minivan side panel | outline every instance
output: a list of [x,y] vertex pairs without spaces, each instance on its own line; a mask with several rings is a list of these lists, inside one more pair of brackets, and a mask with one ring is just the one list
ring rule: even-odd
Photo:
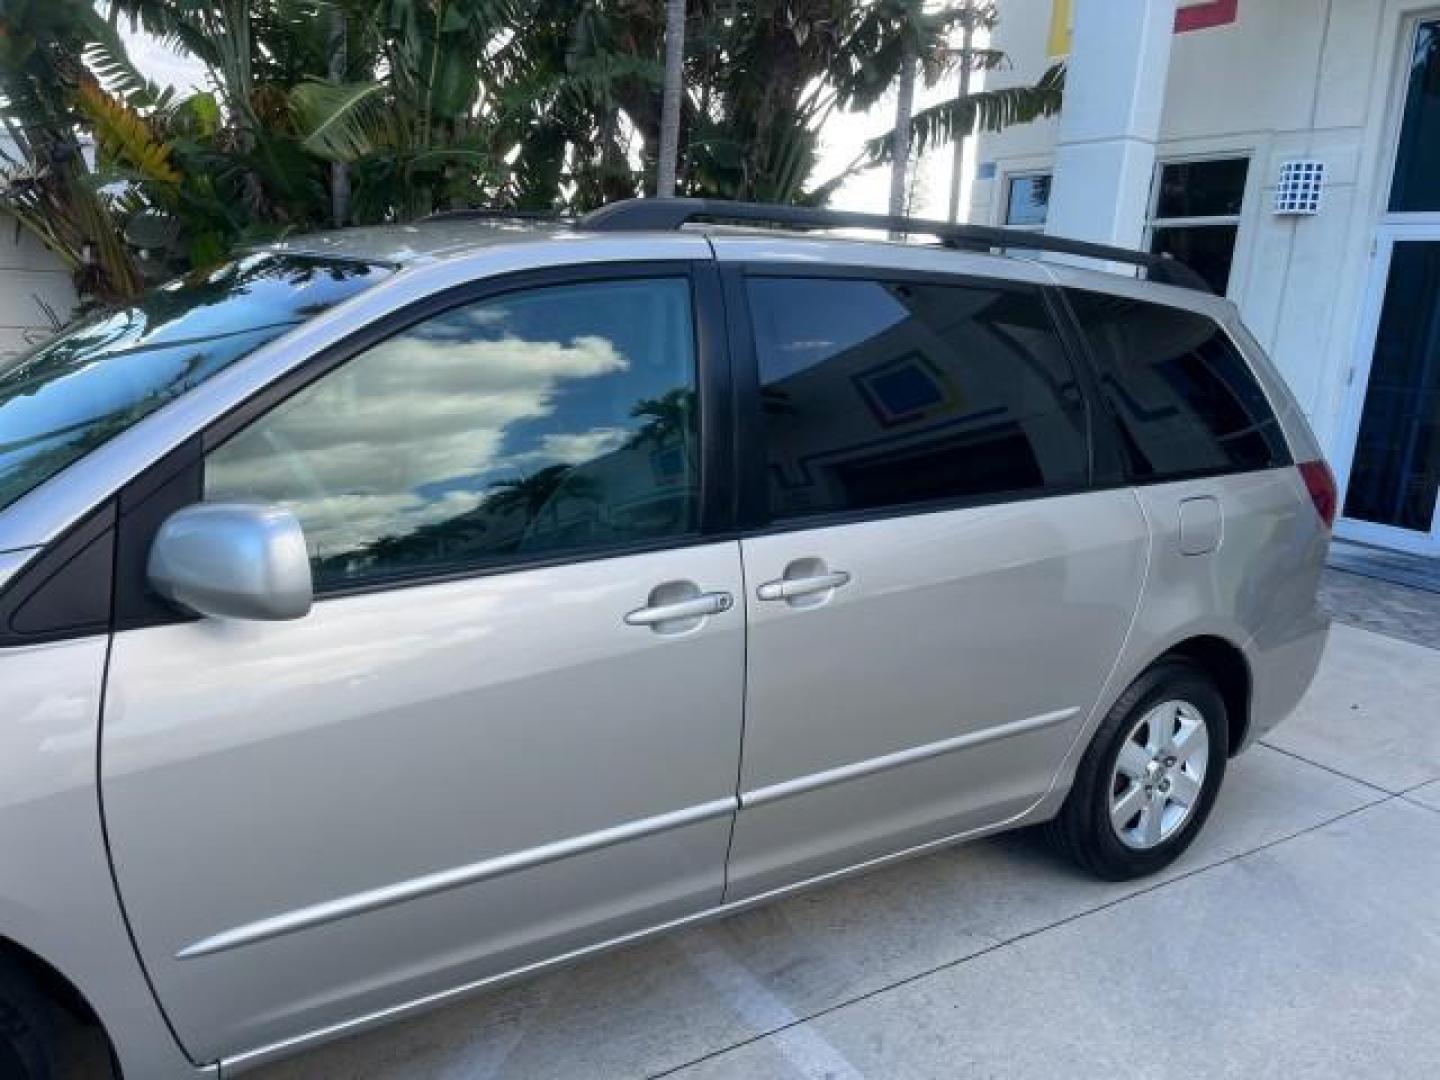
[[[739,812],[730,856],[727,899],[737,899],[937,838],[994,825],[1025,811],[1043,794],[1088,715],[1124,643],[1138,601],[1150,538],[1132,492],[1120,489],[779,533],[744,540],[749,628],[746,726]],[[819,559],[852,577],[821,606],[797,606],[757,600],[756,588],[800,559]]]
[[[1154,536],[1151,563],[1133,633],[1102,695],[1103,706],[1075,739],[1044,810],[1057,810],[1092,735],[1110,704],[1148,667],[1174,647],[1195,637],[1213,637],[1242,650],[1251,678],[1250,723],[1242,744],[1229,747],[1232,753],[1243,750],[1293,711],[1315,673],[1328,633],[1329,620],[1319,608],[1316,593],[1329,539],[1295,469],[1289,466],[1269,470],[1142,486],[1134,489]],[[1182,508],[1192,501],[1214,499],[1220,511],[1221,531],[1215,550],[1187,555],[1182,542]]]
[[730,541],[320,600],[307,618],[283,624],[213,619],[115,634],[102,755],[102,789],[119,890],[157,992],[187,1048],[202,1061],[237,1055],[720,904],[739,756],[745,627],[739,605],[676,634],[625,623],[659,582],[687,580],[740,596],[739,544]]
[[96,744],[108,640],[104,635],[0,650],[0,684],[4,689],[4,714],[0,729],[0,863],[6,870],[0,882],[0,933],[46,961],[74,983],[102,1021],[126,1076],[164,1078],[202,1075],[186,1059],[166,1025],[131,946],[113,888],[95,785]]
[[[1284,467],[1258,472],[1137,488],[1155,538],[1152,566],[1129,654],[1121,665],[1136,671],[1179,641],[1199,635],[1214,635],[1242,649],[1252,676],[1251,725],[1244,738],[1247,745],[1288,715],[1313,675],[1328,631],[1328,621],[1317,605],[1317,587],[1324,563],[1328,537],[1294,467]],[[1221,510],[1223,534],[1216,551],[1198,555],[1183,554],[1180,531],[1181,508],[1186,499],[1214,496]]]

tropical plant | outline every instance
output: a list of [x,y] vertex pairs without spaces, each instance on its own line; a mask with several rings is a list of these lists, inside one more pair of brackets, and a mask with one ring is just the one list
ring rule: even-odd
[[868,141],[865,152],[873,164],[893,162],[900,146],[915,154],[962,139],[978,130],[993,131],[1057,114],[1063,102],[1066,69],[1063,62],[1050,66],[1035,84],[969,91],[969,75],[976,71],[1001,69],[1009,59],[999,50],[972,48],[969,43],[975,33],[993,31],[999,19],[996,4],[977,0],[963,0],[945,13],[945,27],[958,26],[965,32],[966,44],[953,59],[953,67],[961,68],[961,90],[956,96],[914,113],[907,124],[898,123],[891,131]]
[[673,388],[658,398],[645,398],[632,407],[630,416],[645,421],[627,442],[630,447],[641,448],[651,446],[658,451],[676,443],[681,446],[689,475],[694,476],[696,467],[694,440],[691,436],[697,430],[696,399],[694,391],[682,388]]
[[104,300],[123,300],[137,294],[143,280],[136,259],[119,238],[120,198],[94,183],[77,128],[76,96],[95,85],[95,76],[83,60],[88,49],[118,68],[124,53],[111,29],[84,0],[10,0],[0,12],[0,88],[4,125],[12,148],[0,150],[0,207],[19,227],[32,233],[71,271],[81,292]]
[[[920,0],[284,0],[106,0],[102,12],[89,0],[4,0],[0,8],[0,111],[13,149],[0,149],[0,210],[37,236],[73,270],[82,294],[104,301],[127,299],[156,277],[215,264],[243,245],[328,225],[407,221],[450,207],[493,206],[565,212],[658,190],[708,197],[820,204],[857,168],[909,154],[890,136],[876,142],[847,171],[818,184],[814,178],[823,127],[839,113],[869,110],[910,70],[929,83],[958,64],[945,42],[954,6],[928,14]],[[1057,106],[1063,71],[1034,89],[966,95],[897,126],[920,149],[968,129],[1042,114]],[[197,60],[207,73],[207,88],[190,94],[154,85],[129,61],[117,28],[122,19]],[[968,62],[982,66],[999,60],[979,49]]]

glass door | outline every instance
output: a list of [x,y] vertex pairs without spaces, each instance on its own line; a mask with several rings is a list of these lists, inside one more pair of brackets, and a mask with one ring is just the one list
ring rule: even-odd
[[1440,533],[1436,510],[1440,486],[1440,21],[1421,21],[1415,28],[1403,73],[1405,88],[1387,210],[1377,231],[1373,274],[1366,309],[1361,362],[1356,365],[1344,434],[1351,453],[1342,460],[1344,502],[1337,532],[1344,537],[1423,554],[1440,555]]
[[1436,519],[1437,496],[1440,492],[1440,224],[1391,224],[1381,228],[1370,307],[1373,348],[1363,383],[1363,399],[1351,425],[1354,450],[1348,472],[1340,533],[1349,538],[1423,554],[1440,554],[1440,533]]

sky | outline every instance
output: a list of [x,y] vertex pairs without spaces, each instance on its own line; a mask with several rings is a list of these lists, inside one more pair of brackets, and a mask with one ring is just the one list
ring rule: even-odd
[[132,61],[144,76],[162,86],[174,86],[181,94],[205,88],[206,74],[203,66],[192,58],[170,50],[160,41],[142,32],[129,30],[122,19],[121,33]]

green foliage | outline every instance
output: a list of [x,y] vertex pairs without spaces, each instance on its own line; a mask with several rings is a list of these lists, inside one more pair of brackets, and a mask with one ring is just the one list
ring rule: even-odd
[[[970,134],[977,130],[993,131],[1057,114],[1062,106],[1066,69],[1064,63],[1051,66],[1034,85],[985,90],[954,98],[916,112],[911,121],[911,147],[917,153],[951,142],[960,134]],[[866,151],[871,160],[878,163],[890,161],[893,133],[868,141]]]
[[[89,0],[0,0],[0,118],[17,150],[0,163],[0,211],[34,233],[72,267],[83,293],[101,300],[124,299],[158,276],[213,265],[241,245],[329,225],[408,221],[448,207],[483,205],[576,212],[652,190],[661,119],[666,0],[108,0],[101,11]],[[844,177],[814,183],[821,129],[839,113],[869,109],[895,85],[905,55],[917,56],[927,83],[954,71],[957,58],[946,42],[957,24],[994,25],[993,5],[974,2],[931,10],[919,0],[688,0],[678,190],[683,195],[822,204]],[[928,146],[974,127],[1011,123],[1055,110],[1063,84],[1063,70],[1029,97],[1013,91],[990,92],[915,115],[915,142]],[[129,23],[203,64],[209,88],[189,93],[154,84],[128,57],[118,28]],[[970,63],[993,68],[1000,56],[976,50]],[[884,159],[886,140],[876,140],[870,164]]]

